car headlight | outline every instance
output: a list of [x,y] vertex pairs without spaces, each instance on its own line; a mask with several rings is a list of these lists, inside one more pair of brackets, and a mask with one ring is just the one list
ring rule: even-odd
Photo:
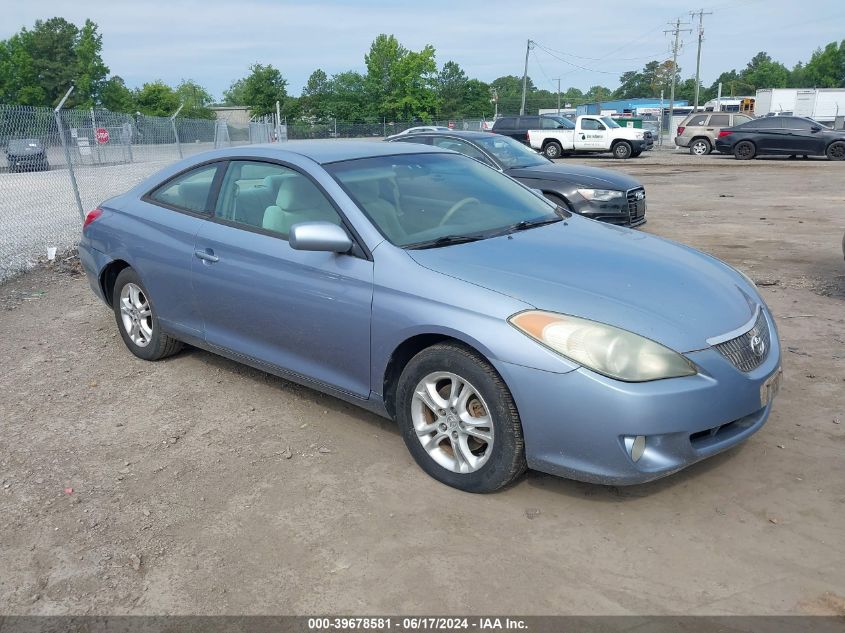
[[693,364],[682,355],[651,340],[619,328],[577,317],[544,311],[530,310],[513,315],[507,321],[532,338],[561,355],[600,374],[627,382],[642,382],[667,378],[693,375],[697,373]]
[[581,196],[590,201],[609,201],[618,198],[624,197],[625,193],[617,190],[595,189],[577,189],[577,191]]

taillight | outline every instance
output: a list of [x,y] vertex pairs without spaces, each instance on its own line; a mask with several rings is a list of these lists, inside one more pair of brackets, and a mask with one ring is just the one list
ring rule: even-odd
[[728,130],[720,130],[718,137],[720,138],[728,136],[732,134],[732,131]]
[[679,126],[677,129],[677,135],[680,136],[684,134],[685,128],[684,126]]
[[96,208],[89,212],[86,217],[83,224],[83,230],[90,224],[97,219],[102,215],[102,209]]

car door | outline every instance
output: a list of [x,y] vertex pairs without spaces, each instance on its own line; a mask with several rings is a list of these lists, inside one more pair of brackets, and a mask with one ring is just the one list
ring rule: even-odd
[[132,214],[128,214],[120,220],[127,223],[123,228],[124,233],[133,237],[126,245],[128,259],[141,277],[151,296],[155,298],[156,310],[164,328],[185,338],[202,337],[202,320],[192,300],[191,271],[196,236],[213,210],[213,192],[215,183],[222,175],[223,164],[218,162],[200,165],[176,175],[143,196]]
[[229,163],[211,219],[206,222],[197,236],[193,269],[194,297],[203,317],[205,341],[212,346],[300,375],[363,398],[370,392],[370,324],[373,289],[373,263],[358,246],[359,255],[293,250],[287,239],[291,226],[302,222],[321,221],[346,226],[345,221],[320,187],[307,175],[293,166],[252,160],[236,160]]
[[758,154],[777,154],[788,153],[791,151],[786,129],[783,123],[782,117],[767,117],[764,119],[757,120],[762,122],[760,126],[754,128],[755,134],[753,139],[757,147]]
[[[784,128],[784,142],[786,146],[791,154],[798,154],[811,155],[824,153],[824,140],[822,136],[817,133],[821,130],[821,126],[814,126],[810,120],[796,117],[778,117],[783,122]],[[816,127],[816,132],[812,131]]]
[[598,118],[589,118],[585,117],[580,120],[578,124],[579,128],[576,132],[575,137],[575,149],[589,150],[594,149],[602,149],[608,147],[608,142],[607,140],[608,132],[605,125]]

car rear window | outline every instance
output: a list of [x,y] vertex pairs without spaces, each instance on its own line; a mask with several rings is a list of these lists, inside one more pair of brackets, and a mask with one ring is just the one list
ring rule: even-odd
[[13,153],[35,149],[40,149],[40,142],[36,139],[16,139],[14,140],[10,140],[8,146],[8,151]]
[[689,119],[685,124],[685,126],[703,126],[707,119],[708,115],[704,114],[700,115],[696,115]]
[[710,117],[709,126],[714,127],[726,127],[730,126],[730,114],[715,114]]
[[199,167],[180,175],[165,183],[150,194],[149,198],[166,206],[197,213],[208,213],[212,211],[209,199],[213,181],[218,169],[218,163]]

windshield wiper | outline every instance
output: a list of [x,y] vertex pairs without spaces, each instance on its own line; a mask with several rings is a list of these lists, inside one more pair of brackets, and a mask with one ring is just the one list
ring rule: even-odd
[[489,236],[483,235],[447,235],[430,240],[409,245],[405,248],[412,249],[421,249],[434,248],[456,244],[472,242],[485,239]]
[[525,230],[539,226],[555,223],[564,219],[557,215],[556,217],[530,221],[524,220],[509,226],[506,233],[511,233]]

